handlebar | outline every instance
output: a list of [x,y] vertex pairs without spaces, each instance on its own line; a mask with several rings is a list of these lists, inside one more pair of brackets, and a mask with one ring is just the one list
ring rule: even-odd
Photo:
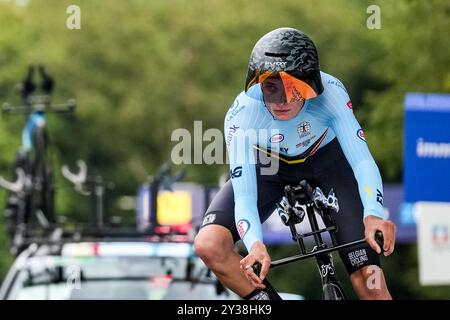
[[[352,242],[337,246],[329,248],[318,250],[305,254],[296,255],[292,256],[272,262],[270,266],[271,269],[280,266],[297,261],[303,260],[317,256],[323,254],[342,249],[348,247],[355,246],[366,242],[365,238],[360,240],[357,240]],[[384,240],[382,232],[378,230],[375,235],[375,239],[377,243],[380,246],[382,254],[384,252],[383,248]],[[262,263],[257,262],[251,266],[256,275],[259,277],[262,266]]]
[[375,234],[375,240],[380,247],[381,249],[381,253],[384,253],[384,248],[383,250],[384,244],[384,240],[383,233],[381,231],[377,230]]
[[69,99],[66,103],[62,104],[56,104],[50,105],[45,99],[46,96],[37,96],[40,97],[35,99],[37,100],[25,105],[14,106],[8,103],[4,103],[2,107],[2,114],[10,114],[12,115],[17,114],[25,114],[33,112],[58,113],[70,113],[74,111],[76,107],[76,99]]
[[[2,114],[19,114],[37,112],[49,112],[62,113],[71,112],[75,109],[76,105],[75,99],[70,99],[66,102],[62,104],[51,104],[51,97],[55,84],[53,77],[48,73],[43,65],[39,64],[39,66],[29,65],[25,78],[16,86],[23,101],[21,105],[14,106],[8,103],[3,104],[2,109]],[[41,80],[39,83],[35,82],[34,75],[37,67]]]
[[252,268],[255,274],[259,277],[261,271],[262,265],[261,263],[257,262],[256,263],[252,265]]

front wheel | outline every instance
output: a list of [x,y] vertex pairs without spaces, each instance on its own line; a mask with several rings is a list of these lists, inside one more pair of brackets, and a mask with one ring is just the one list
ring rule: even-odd
[[336,283],[327,283],[323,285],[323,299],[326,300],[346,300],[345,294],[344,293],[341,287]]

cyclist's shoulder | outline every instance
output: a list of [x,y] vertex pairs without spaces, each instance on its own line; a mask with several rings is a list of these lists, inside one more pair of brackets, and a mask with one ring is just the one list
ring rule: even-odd
[[239,93],[229,108],[225,116],[225,122],[237,122],[242,121],[247,118],[253,118],[260,114],[264,117],[266,111],[264,105],[262,97],[262,93],[256,88],[260,85],[256,85],[251,87],[247,92],[243,91]]
[[346,88],[340,79],[330,74],[329,74],[322,71],[321,72],[322,83],[324,87],[324,95],[337,94],[335,93],[348,95],[347,89]]
[[[321,95],[311,100],[310,104],[315,106],[309,110],[315,110],[320,113],[332,116],[337,113],[344,112],[350,107],[350,99],[347,90],[341,81],[337,78],[331,75],[321,71],[321,76],[322,82],[324,89]],[[348,106],[348,108],[343,108],[343,106]]]

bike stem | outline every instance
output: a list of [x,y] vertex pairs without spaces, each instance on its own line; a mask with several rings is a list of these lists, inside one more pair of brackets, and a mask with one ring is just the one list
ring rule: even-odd
[[309,201],[306,205],[308,218],[311,226],[311,231],[313,232],[313,236],[316,244],[319,248],[324,246],[325,245],[322,238],[321,234],[320,234],[318,225],[317,221],[313,207],[314,203]]

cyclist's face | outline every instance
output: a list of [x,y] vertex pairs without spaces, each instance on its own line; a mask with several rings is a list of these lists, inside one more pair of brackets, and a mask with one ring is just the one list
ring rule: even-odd
[[[288,103],[286,101],[284,92],[284,88],[280,80],[273,78],[268,78],[262,83],[263,91],[265,98],[265,102],[269,110],[272,114],[277,120],[289,120],[295,117],[304,105],[304,100],[296,101]],[[274,101],[280,101],[278,102],[272,102]]]
[[277,120],[289,120],[295,117],[299,112],[302,108],[304,104],[304,99],[303,101],[288,103],[266,103],[267,106],[269,110],[272,114]]

